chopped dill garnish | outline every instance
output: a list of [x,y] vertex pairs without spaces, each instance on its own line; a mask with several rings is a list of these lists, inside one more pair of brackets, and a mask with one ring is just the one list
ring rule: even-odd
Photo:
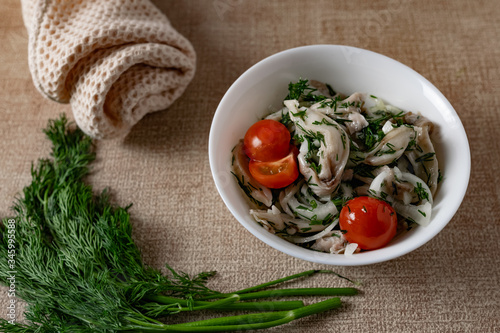
[[414,191],[417,195],[420,201],[421,200],[429,200],[429,193],[423,187],[421,183],[417,181],[416,185],[417,185],[414,189]]
[[438,169],[438,180],[437,178],[438,183],[441,183],[443,181],[444,177],[441,171],[441,169]]
[[376,156],[381,156],[387,154],[392,154],[396,153],[395,146],[389,142],[387,142],[384,146],[388,148],[389,149],[384,150],[382,149],[376,152],[375,155]]
[[375,170],[379,167],[377,166],[372,166],[367,164],[361,163],[360,163],[353,168],[353,173],[358,175],[362,177],[375,178],[375,176],[373,172]]
[[335,96],[336,94],[336,93],[333,88],[330,84],[327,83],[325,84],[328,90],[328,92],[330,95],[331,96]]
[[432,161],[434,158],[435,152],[430,152],[423,155],[422,155],[415,159],[415,162],[425,162]]

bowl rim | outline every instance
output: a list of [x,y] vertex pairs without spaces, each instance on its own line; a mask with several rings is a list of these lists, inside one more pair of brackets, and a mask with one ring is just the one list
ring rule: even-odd
[[[212,120],[208,145],[210,166],[213,179],[219,194],[235,219],[251,233],[269,246],[289,255],[310,262],[332,265],[351,266],[368,265],[388,261],[404,255],[417,249],[435,237],[453,218],[463,201],[469,184],[471,168],[471,159],[469,143],[465,129],[456,111],[444,95],[428,80],[412,68],[394,59],[379,53],[369,50],[351,46],[334,44],[314,44],[286,49],[262,59],[243,72],[230,86],[219,103]],[[217,133],[215,132],[216,124],[220,123],[224,107],[233,96],[232,96],[254,71],[272,62],[296,52],[311,49],[322,50],[329,50],[333,48],[341,48],[346,51],[354,53],[363,53],[369,56],[376,57],[412,74],[417,79],[431,89],[433,93],[437,96],[456,120],[458,129],[463,136],[464,141],[463,152],[467,157],[462,163],[462,173],[464,177],[455,196],[457,200],[453,201],[454,205],[447,207],[447,214],[441,227],[410,243],[400,251],[388,252],[386,247],[377,250],[364,252],[365,253],[377,251],[380,255],[376,257],[371,256],[363,258],[363,253],[349,256],[318,252],[300,247],[270,233],[256,223],[252,225],[247,224],[232,205],[230,199],[226,194],[222,185],[219,181],[217,175],[215,156],[216,148],[215,144]]]

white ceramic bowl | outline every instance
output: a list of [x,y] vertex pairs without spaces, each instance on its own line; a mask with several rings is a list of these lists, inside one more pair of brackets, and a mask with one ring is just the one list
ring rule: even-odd
[[[209,139],[209,159],[214,180],[221,197],[232,214],[246,229],[265,243],[289,255],[312,262],[335,265],[364,265],[386,261],[408,253],[425,244],[443,229],[452,218],[461,204],[467,188],[470,174],[470,153],[467,137],[458,115],[448,101],[434,85],[412,69],[388,57],[369,51],[353,47],[336,45],[312,45],[287,50],[268,57],[250,68],[236,80],[223,97],[214,116]],[[231,173],[231,151],[252,124],[269,113],[270,108],[279,109],[290,82],[295,82],[300,78],[313,79],[331,84],[336,91],[347,95],[356,92],[362,92],[380,97],[386,102],[407,111],[419,111],[437,125],[439,129],[433,139],[441,170],[444,176],[434,200],[432,220],[427,227],[415,227],[393,239],[386,247],[349,256],[312,251],[290,243],[266,231],[250,215],[246,199]]]

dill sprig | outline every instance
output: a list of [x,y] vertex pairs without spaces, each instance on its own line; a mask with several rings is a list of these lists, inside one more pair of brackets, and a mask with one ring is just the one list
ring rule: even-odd
[[366,150],[370,150],[378,143],[382,140],[385,135],[382,129],[384,123],[388,120],[392,120],[395,122],[395,126],[402,126],[403,122],[404,112],[402,111],[396,114],[387,111],[381,110],[376,110],[372,116],[366,116],[369,125],[361,130],[358,135],[358,139],[364,144]]
[[[284,100],[296,100],[300,102],[307,102],[314,103],[322,101],[329,98],[325,96],[317,93],[317,89],[309,85],[309,80],[305,79],[299,79],[299,81],[295,83],[290,82],[288,88],[289,91],[287,95]],[[331,86],[327,85],[327,89],[328,89],[330,93],[334,92]]]
[[[14,217],[4,220],[0,227],[0,255],[11,260],[0,260],[0,283],[7,284],[15,271],[16,296],[28,303],[25,313],[27,324],[14,323],[0,318],[0,331],[7,332],[132,332],[217,332],[265,328],[284,324],[298,318],[338,307],[341,303],[338,297],[305,306],[302,301],[242,302],[246,299],[276,296],[278,291],[284,295],[353,295],[358,291],[353,288],[319,288],[285,289],[264,291],[253,288],[229,294],[223,294],[207,287],[206,283],[216,272],[203,272],[193,277],[167,266],[169,274],[165,274],[144,264],[139,250],[132,238],[132,226],[129,213],[130,206],[121,207],[111,204],[108,190],[96,196],[91,186],[85,183],[84,178],[89,172],[89,165],[95,158],[91,139],[78,129],[72,128],[64,115],[59,119],[50,121],[45,133],[53,145],[50,159],[42,159],[31,168],[32,181],[15,200],[13,207]],[[250,310],[262,312],[173,325],[160,322],[159,318],[183,311],[210,310]],[[288,280],[310,274],[292,275]]]

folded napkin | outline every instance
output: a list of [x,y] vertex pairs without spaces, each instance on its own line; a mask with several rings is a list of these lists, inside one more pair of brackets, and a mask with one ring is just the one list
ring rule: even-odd
[[194,75],[196,58],[192,45],[171,26],[166,16],[148,0],[22,0],[23,19],[29,35],[29,66],[35,86],[45,96],[54,101],[71,104],[76,122],[86,133],[96,138],[123,137],[147,113],[165,109],[182,94]]

